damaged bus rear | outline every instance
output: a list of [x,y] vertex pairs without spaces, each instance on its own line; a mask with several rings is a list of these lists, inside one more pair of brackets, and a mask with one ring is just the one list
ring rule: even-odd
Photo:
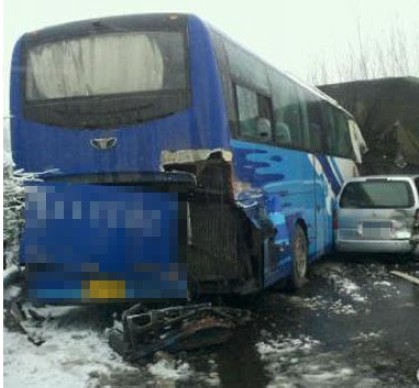
[[[318,257],[332,246],[332,201],[345,177],[356,174],[355,156],[350,131],[351,116],[319,92],[303,86],[279,73],[194,16],[178,14],[156,14],[114,17],[70,23],[26,34],[19,41],[14,50],[11,81],[12,151],[17,168],[40,174],[41,182],[28,184],[21,260],[27,269],[30,295],[34,300],[60,303],[101,301],[187,298],[197,294],[254,292],[287,277],[294,288],[303,283],[308,262]],[[309,113],[316,108],[328,109],[342,128],[336,134],[340,149],[328,151],[326,130],[311,122]],[[285,106],[279,93],[295,87],[295,100]]]

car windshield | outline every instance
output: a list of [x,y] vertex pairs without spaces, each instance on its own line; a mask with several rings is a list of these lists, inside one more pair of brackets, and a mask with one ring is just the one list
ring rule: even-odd
[[346,185],[340,199],[340,208],[408,208],[413,206],[413,197],[411,188],[407,181],[398,181],[376,180],[378,181],[352,182]]

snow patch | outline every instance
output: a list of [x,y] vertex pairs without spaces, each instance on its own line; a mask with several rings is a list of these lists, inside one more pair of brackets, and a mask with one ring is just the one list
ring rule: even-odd
[[3,299],[7,301],[15,300],[21,293],[22,292],[22,288],[18,286],[14,285],[12,285],[5,289],[4,290]]
[[388,281],[374,281],[374,286],[381,287],[394,287],[393,284]]
[[366,379],[346,364],[346,362],[339,353],[322,351],[322,344],[309,336],[301,336],[294,338],[281,335],[275,339],[272,339],[257,343],[256,347],[261,359],[265,365],[265,369],[271,380],[267,387],[287,387],[291,388],[304,387],[312,387],[319,388],[336,386],[373,387],[380,387],[378,379]]
[[332,380],[339,380],[343,378],[348,376],[352,376],[354,372],[351,368],[340,368],[332,372],[328,371],[321,372],[317,374],[306,374],[302,375],[303,379],[308,381],[312,384],[321,384],[326,383]]
[[[194,386],[220,386],[217,362],[213,358],[208,356],[203,371],[195,370],[187,361],[169,356],[146,366],[132,366],[126,363],[109,346],[105,332],[98,332],[90,327],[96,327],[100,316],[97,309],[78,306],[48,306],[43,308],[37,308],[35,312],[47,318],[44,322],[24,321],[25,328],[47,341],[40,346],[35,346],[23,334],[4,330],[4,386],[16,388],[40,388],[49,387],[70,388],[79,387],[94,388],[116,386],[137,386],[138,381],[143,386],[174,386],[178,383]],[[34,307],[29,304],[24,304],[24,310]]]
[[[62,388],[82,387],[88,385],[93,376],[107,375],[116,371],[128,371],[137,369],[124,363],[121,357],[111,350],[104,334],[85,329],[77,329],[66,327],[59,327],[59,321],[46,321],[42,328],[37,330],[47,342],[38,347],[33,344],[22,334],[4,330],[3,336],[4,350],[4,385],[16,388],[22,387],[41,388],[55,386]],[[69,307],[46,308],[44,312],[52,312],[56,315],[68,311]]]
[[339,299],[332,304],[329,309],[333,312],[338,315],[351,315],[356,314],[356,312],[354,308],[351,304],[345,304]]
[[208,362],[207,367],[209,367],[205,372],[196,370],[187,362],[179,358],[170,357],[168,358],[164,358],[153,364],[147,364],[147,372],[153,377],[154,386],[161,386],[165,387],[170,386],[177,386],[177,383],[186,384],[189,386],[220,386],[220,380],[215,360],[208,358]]
[[334,301],[328,300],[321,296],[317,296],[308,298],[302,298],[295,296],[288,299],[294,303],[301,307],[307,308],[314,311],[325,311],[338,315],[349,315],[356,314],[356,310],[354,308],[351,304],[346,304],[340,299]]
[[256,345],[257,350],[261,356],[262,360],[268,359],[272,355],[278,356],[279,355],[286,355],[291,353],[300,352],[307,352],[311,351],[314,347],[320,344],[320,342],[308,336],[301,336],[297,338],[288,338],[281,336],[277,339],[270,339],[263,342],[258,342]]
[[365,303],[367,300],[366,296],[361,295],[361,288],[349,279],[340,276],[336,274],[330,274],[329,278],[335,286],[340,294],[349,297],[355,302],[361,303]]
[[18,266],[14,264],[11,264],[9,267],[3,270],[3,281],[6,281],[7,279],[15,274],[19,273],[19,271],[20,271]]
[[179,361],[162,359],[156,363],[148,365],[148,370],[151,374],[164,380],[173,380],[175,381],[181,379],[186,379],[192,374],[190,366],[187,362],[183,362]]
[[381,338],[385,331],[381,330],[377,332],[367,332],[369,333],[360,332],[358,336],[352,338],[353,341],[368,340]]
[[396,286],[392,283],[388,281],[382,280],[378,281],[374,281],[373,284],[374,288],[380,291],[380,297],[385,299],[393,297],[395,295],[400,294],[400,293]]

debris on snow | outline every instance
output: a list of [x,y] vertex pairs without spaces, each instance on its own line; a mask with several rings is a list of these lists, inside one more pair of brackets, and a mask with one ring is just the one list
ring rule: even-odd
[[238,325],[243,324],[250,319],[250,311],[224,307],[214,307],[209,304],[203,304],[167,307],[162,309],[145,310],[142,305],[138,304],[125,311],[122,315],[122,329],[114,326],[109,333],[109,345],[129,362],[137,362],[160,351],[177,352],[184,350],[191,350],[206,347],[223,343],[231,337],[233,331]]
[[405,273],[398,271],[391,271],[390,273],[397,276],[409,281],[414,284],[419,285],[419,278],[417,278],[406,273]]

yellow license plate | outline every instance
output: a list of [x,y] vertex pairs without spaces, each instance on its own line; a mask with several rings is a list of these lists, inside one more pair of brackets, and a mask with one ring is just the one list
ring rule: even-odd
[[89,299],[118,299],[125,298],[126,285],[124,280],[89,280]]

